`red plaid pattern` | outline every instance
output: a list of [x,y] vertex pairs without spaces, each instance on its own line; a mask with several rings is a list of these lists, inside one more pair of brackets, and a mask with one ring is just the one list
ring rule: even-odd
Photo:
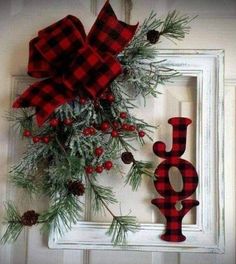
[[158,156],[162,158],[174,157],[178,157],[182,156],[185,151],[186,145],[186,140],[187,126],[193,122],[189,119],[187,118],[183,118],[175,117],[168,120],[168,123],[172,125],[173,127],[173,140],[172,147],[171,151],[167,152],[166,149],[166,145],[162,142],[156,142],[153,146],[153,152]]
[[64,83],[70,90],[81,89],[81,87],[86,87],[85,91],[89,97],[95,98],[108,86],[110,82],[114,80],[115,77],[121,73],[122,69],[120,64],[117,59],[109,54],[104,55],[103,60],[90,46],[86,46],[81,50],[79,55],[74,61],[69,69],[64,76]]
[[83,95],[94,99],[99,96],[122,71],[120,63],[114,56],[121,52],[125,46],[129,43],[135,33],[137,26],[132,26],[118,20],[108,1],[107,1],[94,24],[87,38],[82,23],[75,17],[70,15],[44,29],[39,32],[37,37],[30,41],[30,46],[28,70],[28,74],[36,78],[46,77],[49,79],[32,84],[13,104],[14,108],[27,107],[36,107],[36,116],[38,124],[42,125],[58,106],[72,100],[77,96],[83,94]]
[[[165,233],[161,237],[163,240],[175,242],[180,242],[185,240],[186,238],[182,233],[182,219],[187,214],[190,209],[200,204],[197,200],[190,199],[186,200],[186,199],[195,192],[198,184],[198,175],[193,165],[189,162],[179,157],[184,153],[186,146],[187,127],[191,122],[191,120],[187,118],[176,118],[170,118],[168,122],[173,125],[173,146],[170,152],[165,152],[165,144],[161,142],[156,142],[153,147],[154,153],[162,158],[165,157],[164,161],[160,163],[155,172],[155,178],[154,185],[157,191],[163,198],[157,198],[152,200],[152,203],[157,206],[165,217],[167,221]],[[171,167],[177,167],[182,175],[183,187],[180,192],[176,192],[172,187],[169,178],[169,171]],[[182,208],[178,211],[175,204],[179,201],[181,201]]]
[[161,235],[161,239],[172,242],[181,242],[185,240],[186,240],[186,238],[182,233],[182,220],[185,215],[194,207],[200,204],[199,203],[199,202],[195,200],[190,199],[181,201],[182,209],[178,211],[175,207],[175,203],[165,198],[158,198],[152,200],[152,203],[157,206],[165,217],[166,219],[166,226],[165,233]]
[[108,0],[105,5],[99,14],[88,36],[88,41],[94,48],[96,51],[104,53],[109,53],[113,55],[116,55],[122,51],[126,45],[127,45],[134,35],[138,25],[130,26],[123,22],[118,20]]

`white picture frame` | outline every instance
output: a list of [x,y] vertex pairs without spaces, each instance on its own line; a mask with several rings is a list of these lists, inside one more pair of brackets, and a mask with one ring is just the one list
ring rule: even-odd
[[88,249],[121,250],[156,251],[171,252],[199,252],[224,253],[224,142],[224,52],[221,50],[159,50],[158,59],[164,59],[165,66],[176,69],[184,76],[197,77],[196,128],[196,166],[199,176],[199,185],[196,191],[196,198],[200,203],[196,210],[196,224],[188,224],[183,225],[183,232],[188,239],[180,243],[167,242],[160,239],[160,235],[164,232],[164,224],[141,224],[140,229],[137,233],[129,234],[127,245],[114,247],[110,241],[110,237],[105,234],[109,226],[109,223],[82,221],[75,225],[64,237],[60,237],[55,233],[50,233],[48,245],[50,249]]

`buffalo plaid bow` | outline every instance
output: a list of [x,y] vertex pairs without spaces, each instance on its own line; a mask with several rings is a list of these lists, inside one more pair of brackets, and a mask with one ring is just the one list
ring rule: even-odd
[[61,20],[38,32],[38,37],[31,40],[29,46],[30,50],[28,68],[28,74],[33,77],[38,78],[48,78],[35,83],[28,88],[17,98],[13,104],[13,108],[30,107],[36,107],[36,118],[39,125],[42,125],[58,106],[70,101],[80,95],[87,96],[94,99],[102,93],[108,86],[122,71],[120,63],[115,56],[122,51],[134,35],[138,25],[132,26],[118,20],[113,10],[108,1],[107,1],[98,16],[94,24],[87,37],[82,24],[76,17],[69,15]]

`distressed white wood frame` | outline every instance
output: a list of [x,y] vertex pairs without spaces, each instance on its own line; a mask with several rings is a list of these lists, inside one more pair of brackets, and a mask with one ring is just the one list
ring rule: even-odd
[[[113,247],[110,241],[110,237],[105,234],[109,226],[109,223],[82,221],[75,225],[64,237],[60,238],[57,233],[52,233],[49,238],[48,247],[54,249],[101,249],[124,250],[158,251],[181,252],[209,252],[220,253],[224,252],[224,146],[224,118],[223,111],[224,93],[223,95],[224,87],[223,80],[224,66],[223,62],[224,54],[222,50],[160,50],[158,58],[167,60],[163,63],[169,67],[176,69],[184,76],[197,78],[196,121],[196,166],[199,176],[199,185],[196,192],[196,199],[201,202],[196,211],[196,224],[189,224],[183,225],[183,233],[188,237],[186,241],[179,243],[171,243],[160,240],[160,236],[163,232],[165,228],[163,224],[141,224],[140,231],[134,234],[129,234],[127,246]],[[30,84],[34,79],[24,76],[14,76],[12,83],[12,99],[21,92],[23,88]],[[17,140],[14,134],[9,134],[9,151],[10,161],[14,161],[15,151],[18,145]],[[86,203],[86,218],[90,215],[90,209],[89,200]]]
[[[127,246],[113,247],[110,241],[110,237],[105,234],[109,226],[109,223],[82,221],[75,225],[64,237],[60,238],[57,233],[52,233],[49,238],[49,248],[54,249],[82,249],[127,250],[158,251],[181,252],[203,252],[224,253],[224,117],[223,113],[224,95],[224,52],[221,50],[159,50],[158,59],[165,59],[164,65],[177,70],[184,76],[197,77],[196,122],[196,166],[199,176],[199,185],[196,192],[196,199],[200,201],[200,205],[197,207],[196,216],[196,224],[189,224],[183,225],[183,232],[187,237],[186,241],[179,243],[172,243],[161,240],[160,236],[163,232],[165,228],[163,224],[141,224],[140,231],[134,234],[129,234]],[[87,201],[87,208],[89,208],[89,201]]]

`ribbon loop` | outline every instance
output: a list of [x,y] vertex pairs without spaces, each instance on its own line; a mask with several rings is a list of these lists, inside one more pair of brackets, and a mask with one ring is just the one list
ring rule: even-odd
[[52,64],[56,66],[63,67],[63,63],[69,64],[66,62],[70,61],[72,56],[75,55],[78,50],[84,46],[84,40],[80,32],[76,27],[73,22],[70,18],[72,16],[68,16],[63,19],[59,21],[51,26],[39,32],[39,36],[35,45],[35,48],[41,53],[45,60]]

